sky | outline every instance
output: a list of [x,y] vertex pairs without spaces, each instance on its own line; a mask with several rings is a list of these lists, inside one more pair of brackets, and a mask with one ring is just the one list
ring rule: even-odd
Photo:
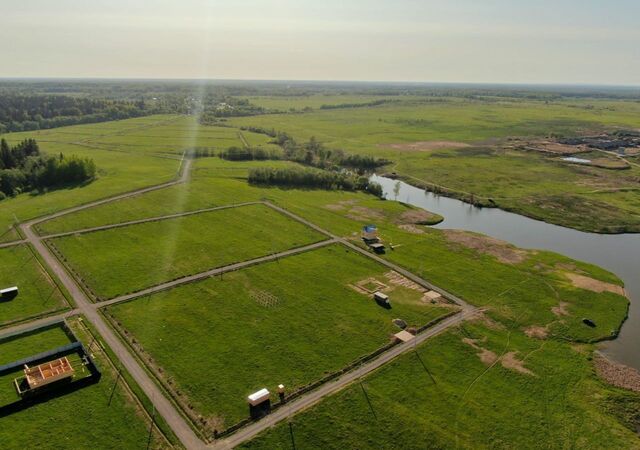
[[173,0],[0,0],[0,77],[155,78],[396,81],[445,82],[640,85],[640,0]]

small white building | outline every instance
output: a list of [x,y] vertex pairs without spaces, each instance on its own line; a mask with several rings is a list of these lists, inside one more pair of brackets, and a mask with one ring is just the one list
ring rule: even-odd
[[270,399],[270,392],[265,388],[262,389],[252,394],[247,397],[248,403],[252,406],[256,406]]

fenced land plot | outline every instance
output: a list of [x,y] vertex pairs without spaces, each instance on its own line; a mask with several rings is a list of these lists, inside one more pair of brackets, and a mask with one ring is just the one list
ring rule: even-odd
[[245,396],[264,386],[274,391],[279,382],[285,384],[289,393],[342,368],[358,358],[367,355],[388,344],[392,334],[400,330],[391,320],[401,318],[410,325],[422,325],[451,312],[451,308],[435,306],[423,301],[421,292],[395,285],[390,293],[392,309],[385,309],[377,305],[371,296],[354,289],[353,285],[361,280],[376,276],[383,282],[389,269],[340,245],[327,247],[245,269],[143,298],[109,307],[107,313],[147,363],[156,368],[156,373],[166,386],[178,393],[182,403],[193,408],[195,414],[202,415],[213,429],[223,430],[249,415]]
[[263,205],[259,204],[228,209],[114,229],[53,239],[49,242],[61,252],[69,265],[99,298],[109,298],[135,291],[180,277],[205,271],[214,268],[302,246],[323,240],[323,236],[307,227]]

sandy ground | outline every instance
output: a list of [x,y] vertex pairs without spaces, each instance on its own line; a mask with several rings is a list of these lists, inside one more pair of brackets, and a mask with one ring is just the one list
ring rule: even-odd
[[519,249],[506,242],[490,237],[467,232],[459,230],[445,230],[444,233],[446,238],[451,242],[459,244],[482,253],[490,254],[495,257],[501,262],[509,264],[516,264],[525,260],[527,255],[527,251]]
[[548,153],[552,153],[560,155],[568,155],[591,151],[587,145],[571,145],[563,144],[551,141],[532,141],[526,142],[518,142],[521,144],[528,150],[533,150]]
[[529,337],[539,339],[546,339],[548,335],[548,330],[546,327],[536,326],[530,326],[524,330],[525,334]]
[[484,364],[488,366],[495,364],[499,360],[502,366],[507,369],[514,370],[520,373],[535,376],[535,374],[524,366],[523,361],[519,360],[516,356],[518,352],[515,351],[507,353],[499,357],[493,352],[478,345],[478,339],[464,338],[462,340],[465,344],[469,345],[478,351],[477,355]]
[[428,151],[448,149],[465,148],[470,147],[470,144],[453,141],[417,141],[419,142],[387,144],[380,144],[379,146],[383,148],[390,148],[399,150],[422,151]]
[[612,385],[637,392],[640,392],[640,373],[635,369],[612,361],[601,355],[597,355],[594,359],[594,365],[598,376]]
[[584,289],[599,293],[605,292],[605,291],[624,296],[626,295],[625,291],[623,287],[606,282],[601,281],[582,275],[565,272],[564,275],[571,280],[573,286]]
[[509,352],[502,356],[501,361],[502,366],[506,368],[514,370],[523,374],[532,375],[536,375],[532,371],[524,367],[523,361],[519,360],[516,356],[517,352]]
[[425,232],[424,230],[415,225],[411,224],[401,224],[397,226],[399,228],[410,233],[415,234],[424,234]]
[[423,224],[428,224],[432,222],[436,215],[428,211],[420,209],[413,210],[409,210],[402,213],[399,217],[400,223],[407,224],[416,224],[418,225]]
[[564,302],[560,302],[559,305],[552,308],[552,312],[557,316],[568,316],[570,315],[568,310],[566,309],[569,305],[568,303]]

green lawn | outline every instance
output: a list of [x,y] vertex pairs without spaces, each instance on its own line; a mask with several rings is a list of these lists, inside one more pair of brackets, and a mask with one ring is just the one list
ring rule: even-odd
[[[263,264],[144,298],[109,307],[109,311],[162,370],[162,378],[185,396],[183,400],[207,418],[209,425],[220,430],[247,416],[246,395],[265,386],[274,391],[279,382],[285,384],[290,392],[342,367],[388,343],[391,334],[400,331],[391,319],[401,318],[411,325],[423,325],[451,310],[423,302],[421,292],[394,285],[385,277],[388,269],[341,246],[329,247]],[[390,293],[392,310],[381,308],[367,295],[348,286],[373,276],[393,289]]]
[[[614,449],[638,448],[640,441],[635,431],[620,418],[625,407],[639,411],[640,397],[605,385],[593,378],[589,353],[558,342],[532,340],[516,332],[491,329],[478,324],[467,324],[462,328],[437,337],[420,346],[417,352],[407,354],[346,389],[326,399],[318,405],[280,424],[241,447],[249,449],[282,449],[305,448],[340,449],[396,449],[491,448],[495,449],[536,448]],[[529,373],[521,373],[498,362],[492,367],[480,361],[477,350],[462,339],[476,339],[476,344],[498,356],[516,352],[515,357]]]
[[27,245],[21,245],[0,249],[0,289],[15,286],[19,287],[19,295],[13,300],[0,303],[0,327],[7,324],[63,309],[68,306],[66,299],[50,276],[41,265]]
[[322,240],[322,235],[262,205],[251,205],[120,228],[59,238],[50,241],[64,256],[68,265],[76,271],[92,291],[100,298],[109,298],[135,291],[183,276],[301,246]]
[[[142,416],[140,408],[128,391],[124,389],[122,380],[115,384],[115,371],[109,364],[102,350],[96,345],[91,349],[103,375],[98,383],[30,407],[14,414],[0,418],[0,439],[3,449],[43,448],[95,448],[114,449],[146,447],[149,433],[149,422]],[[0,341],[0,365],[70,343],[69,339],[59,327],[7,341]],[[3,385],[0,389],[0,400],[11,399],[13,390],[12,379],[3,376],[0,381]],[[93,340],[74,318],[69,321],[74,331],[85,344]],[[167,448],[166,442],[154,428],[151,444],[151,448]]]

